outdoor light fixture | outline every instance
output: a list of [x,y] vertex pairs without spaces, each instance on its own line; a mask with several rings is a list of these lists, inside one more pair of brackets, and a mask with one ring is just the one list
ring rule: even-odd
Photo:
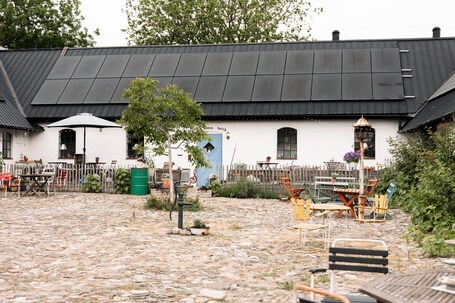
[[363,194],[364,186],[364,146],[365,148],[363,140],[364,141],[367,137],[368,139],[368,134],[371,128],[371,126],[363,116],[352,126],[355,128],[355,134],[359,141],[360,149],[360,153],[359,178],[359,203],[361,202],[360,198]]

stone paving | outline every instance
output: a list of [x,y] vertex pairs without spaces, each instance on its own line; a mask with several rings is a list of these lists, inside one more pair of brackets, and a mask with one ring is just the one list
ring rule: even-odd
[[[177,213],[169,220],[169,212],[144,210],[145,196],[68,193],[59,193],[55,196],[0,199],[0,302],[177,302],[192,303],[215,302],[292,302],[293,297],[289,287],[297,283],[309,284],[308,268],[327,266],[327,255],[313,234],[304,246],[297,243],[298,231],[291,228],[290,212],[287,204],[277,200],[213,198],[206,196],[201,198],[205,209],[199,213],[184,212],[185,226],[189,226],[194,218],[200,218],[210,224],[210,236],[189,236],[168,234],[171,229],[177,227]],[[391,269],[394,273],[443,266],[442,260],[425,258],[413,244],[406,241],[406,228],[409,224],[409,217],[396,209],[392,214],[393,218],[384,224],[372,226],[373,238],[385,239],[391,251]],[[362,274],[337,274],[337,293],[355,293],[358,286],[368,279]],[[348,229],[351,237],[368,237],[368,228],[348,219]],[[345,236],[345,219],[335,219],[332,237]],[[327,289],[329,279],[324,275],[317,280],[319,288]]]

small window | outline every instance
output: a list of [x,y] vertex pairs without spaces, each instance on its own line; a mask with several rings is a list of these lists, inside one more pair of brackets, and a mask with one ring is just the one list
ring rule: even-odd
[[74,157],[76,146],[76,133],[74,130],[68,129],[63,129],[65,130],[61,130],[59,136],[60,136],[59,153],[59,158],[65,159],[72,158]]
[[[364,144],[364,158],[367,159],[374,159],[375,157],[375,131],[372,127],[366,131],[365,135],[365,139],[363,140]],[[359,133],[359,129],[355,129],[354,132],[354,147],[355,151],[360,151],[360,142],[358,138]]]
[[145,143],[143,138],[137,138],[132,135],[133,134],[128,132],[127,135],[127,158],[138,158],[138,152],[136,148],[135,149],[136,145]]
[[4,132],[2,138],[2,154],[3,158],[8,159],[10,159],[12,156],[11,150],[12,144],[12,136],[10,133]]
[[292,128],[282,128],[277,131],[277,159],[297,159],[297,130]]

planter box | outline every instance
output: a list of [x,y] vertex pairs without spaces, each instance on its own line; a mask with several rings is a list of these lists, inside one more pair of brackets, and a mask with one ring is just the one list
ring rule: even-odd
[[211,227],[201,228],[190,227],[191,234],[196,235],[208,235],[209,233],[209,228]]

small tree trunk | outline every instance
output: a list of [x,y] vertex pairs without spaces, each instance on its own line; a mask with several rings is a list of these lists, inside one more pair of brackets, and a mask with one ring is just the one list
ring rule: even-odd
[[172,155],[171,143],[169,139],[168,140],[167,144],[168,152],[169,169],[170,181],[170,190],[169,188],[170,196],[170,201],[172,202],[174,198],[174,185],[173,174]]

